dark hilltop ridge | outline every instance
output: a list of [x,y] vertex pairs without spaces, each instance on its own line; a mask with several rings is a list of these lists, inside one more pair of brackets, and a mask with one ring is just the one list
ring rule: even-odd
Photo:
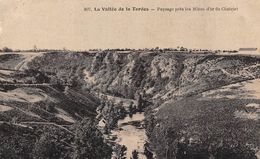
[[[133,151],[132,158],[144,156],[148,159],[154,158],[163,159],[255,159],[259,158],[260,137],[259,128],[260,98],[260,57],[256,55],[242,55],[235,51],[223,53],[209,51],[151,49],[149,50],[93,50],[89,53],[84,52],[56,51],[16,52],[10,51],[0,54],[0,158],[20,158],[24,159],[37,158],[77,158],[102,159],[111,158],[112,151],[114,158],[122,159],[125,154],[125,148],[114,140],[111,132],[118,131],[117,121],[129,115],[144,112],[146,118],[141,122],[132,121],[131,124],[140,129],[145,129],[147,138],[143,154],[138,151]],[[101,118],[105,120],[105,127],[101,128],[99,123]]]

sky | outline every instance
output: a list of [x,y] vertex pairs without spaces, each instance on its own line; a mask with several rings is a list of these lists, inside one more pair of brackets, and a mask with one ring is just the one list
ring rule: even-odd
[[[209,0],[205,2],[205,0],[123,0],[90,0],[86,1],[82,0],[45,0],[41,1],[31,0],[0,0],[0,48],[6,46],[15,49],[31,49],[35,44],[38,48],[55,49],[61,49],[65,48],[75,50],[82,50],[98,48],[104,49],[109,48],[150,48],[159,47],[164,48],[182,46],[189,48],[218,49],[237,49],[241,47],[259,47],[260,43],[260,24],[259,20],[260,0],[252,0],[248,1],[242,0],[227,0],[223,1]],[[171,13],[161,12],[85,12],[83,7],[110,7],[116,7],[175,7],[239,7],[237,12],[176,12]]]

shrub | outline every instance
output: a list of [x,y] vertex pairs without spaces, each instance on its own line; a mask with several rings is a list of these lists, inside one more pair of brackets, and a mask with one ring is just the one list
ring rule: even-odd
[[4,47],[2,50],[2,52],[12,52],[13,50],[7,47]]
[[76,127],[75,146],[73,156],[74,159],[81,159],[85,158],[94,159],[106,159],[111,158],[112,149],[106,144],[104,143],[102,133],[96,128],[96,124],[93,119],[84,118],[81,122],[76,125]]

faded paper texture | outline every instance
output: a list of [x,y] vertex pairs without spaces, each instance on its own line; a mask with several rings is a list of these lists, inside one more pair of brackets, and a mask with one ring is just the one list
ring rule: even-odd
[[[119,1],[108,0],[94,1],[86,1],[78,0],[74,1],[50,0],[41,1],[23,0],[0,0],[0,8],[0,32],[1,36],[0,43],[1,46],[8,46],[19,49],[25,49],[32,48],[34,44],[41,48],[53,48],[60,49],[64,47],[71,49],[106,48],[135,48],[170,47],[183,46],[189,48],[228,49],[236,49],[246,47],[259,47],[259,24],[260,15],[259,12],[260,0],[242,1],[244,0],[210,1],[199,0],[191,1],[188,0],[174,1],[167,0],[163,1],[152,1],[148,0],[136,1],[129,0]],[[134,7],[155,8],[160,7],[164,8],[191,7],[229,7],[238,8],[238,11],[232,12],[227,11],[221,12],[176,12],[178,13],[160,12],[87,12],[83,10],[88,7]]]

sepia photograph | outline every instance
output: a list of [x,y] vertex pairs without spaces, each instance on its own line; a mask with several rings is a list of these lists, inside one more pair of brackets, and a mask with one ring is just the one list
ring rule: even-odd
[[260,159],[260,21],[260,0],[245,1],[241,0],[213,1],[194,0],[171,1],[129,0],[72,1],[56,0],[0,0],[0,159]]

